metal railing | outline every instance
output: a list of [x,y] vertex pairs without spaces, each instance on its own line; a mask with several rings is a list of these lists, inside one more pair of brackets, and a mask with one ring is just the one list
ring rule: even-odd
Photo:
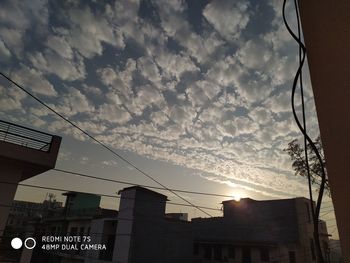
[[49,152],[51,147],[53,137],[52,135],[19,125],[0,120],[0,141],[3,141],[21,146],[45,152]]

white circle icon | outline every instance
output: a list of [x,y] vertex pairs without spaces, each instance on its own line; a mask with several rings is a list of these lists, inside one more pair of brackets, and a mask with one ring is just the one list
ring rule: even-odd
[[[24,246],[28,249],[32,249],[36,246],[36,242],[34,238],[28,237],[30,238],[26,238],[24,244]],[[29,245],[28,245],[28,241],[32,241],[32,244],[29,243]]]
[[23,243],[21,239],[17,237],[15,238],[13,238],[11,242],[11,244],[12,248],[16,249],[20,249],[21,248]]

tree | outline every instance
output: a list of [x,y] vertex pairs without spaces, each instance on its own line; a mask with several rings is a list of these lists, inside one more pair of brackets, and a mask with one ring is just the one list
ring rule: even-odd
[[[307,165],[305,159],[304,147],[300,145],[297,138],[289,143],[287,148],[283,150],[288,153],[292,161],[292,166],[295,171],[295,175],[300,176],[306,177],[306,179],[308,175],[307,170]],[[311,183],[320,187],[322,174],[321,165],[319,161],[310,144],[307,144],[307,149],[309,164],[310,175]],[[320,136],[318,136],[314,142],[317,149],[320,154],[324,167],[326,167],[326,164],[324,155]],[[330,196],[330,191],[329,182],[327,177],[327,173],[325,170],[326,174],[325,191]]]

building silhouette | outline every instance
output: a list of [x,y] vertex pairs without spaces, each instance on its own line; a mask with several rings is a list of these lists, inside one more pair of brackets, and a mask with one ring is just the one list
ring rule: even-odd
[[[166,263],[185,262],[192,263],[226,262],[237,263],[257,263],[268,262],[291,263],[295,262],[302,263],[316,262],[315,244],[313,238],[313,228],[308,199],[301,197],[297,198],[259,201],[248,198],[244,198],[239,201],[231,200],[223,201],[223,216],[208,218],[194,218],[190,221],[186,220],[187,215],[182,213],[165,214],[167,196],[139,186],[132,186],[120,191],[120,201],[119,212],[111,211],[107,213],[99,208],[99,196],[72,192],[66,193],[67,201],[61,217],[43,219],[38,225],[33,225],[38,237],[45,235],[87,235],[91,237],[91,244],[106,244],[106,250],[68,251],[38,251],[39,254],[34,254],[31,262],[67,262],[104,263],[108,262],[131,263],[153,262]],[[329,258],[328,254],[330,250],[327,230],[325,222],[320,221],[322,248],[325,258]],[[92,201],[95,205],[86,210],[86,200]],[[85,208],[81,211],[82,203]]]

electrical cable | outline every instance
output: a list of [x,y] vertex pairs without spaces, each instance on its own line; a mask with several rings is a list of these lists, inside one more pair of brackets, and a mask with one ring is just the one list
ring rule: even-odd
[[[322,200],[326,178],[324,166],[321,156],[317,148],[312,140],[308,135],[306,131],[301,124],[295,110],[295,93],[298,80],[300,76],[305,59],[306,49],[300,38],[294,34],[287,21],[285,16],[286,0],[283,0],[283,9],[282,14],[284,23],[287,29],[290,34],[299,45],[299,50],[302,51],[302,56],[299,56],[300,61],[299,62],[299,66],[296,73],[293,81],[292,92],[292,98],[291,96],[292,104],[292,110],[294,118],[298,127],[311,147],[320,163],[322,175],[321,176],[321,181],[319,193],[316,205],[315,215],[314,222],[314,235],[317,251],[319,263],[323,263],[324,261],[323,256],[321,250],[321,246],[319,238],[319,227],[317,222],[319,217]],[[298,19],[297,23],[299,24],[299,12],[297,7],[296,0],[294,0],[296,7],[296,11],[298,15],[297,18]],[[300,24],[298,29],[300,32]]]
[[[70,174],[77,176],[79,176],[89,178],[103,181],[112,182],[128,185],[137,186],[154,189],[160,190],[164,190],[164,188],[160,187],[146,185],[138,184],[133,183],[124,181],[111,179],[94,176],[82,173],[75,172],[57,168],[53,168],[52,170],[63,173]],[[177,192],[193,194],[209,196],[224,197],[234,198],[234,196],[211,193],[195,191],[186,190],[178,189],[171,189],[172,191]]]
[[[16,185],[26,187],[41,189],[49,190],[66,192],[73,191],[73,190],[66,189],[53,187],[41,186],[28,184],[20,183],[16,183],[4,181],[0,181],[0,184],[5,184]],[[103,194],[97,193],[84,192],[78,191],[81,193],[91,194],[98,195],[104,197],[114,198],[121,199],[121,196]],[[173,205],[189,207],[193,207],[192,205],[188,204],[184,204],[173,202],[167,202],[168,204]],[[204,209],[223,212],[221,211],[223,210],[216,208],[202,206],[198,206],[199,208]],[[122,197],[125,199],[130,199],[134,200],[135,198]]]
[[189,204],[203,213],[210,217],[212,217],[212,215],[198,207],[190,201],[173,191],[147,173],[142,170],[135,165],[130,161],[102,142],[94,137],[74,123],[58,112],[34,95],[28,91],[9,77],[2,72],[0,72],[0,76],[1,75],[6,79],[38,102],[45,107],[54,113],[62,119],[81,132],[95,142],[116,156],[120,159],[151,180],[162,187],[166,190],[177,196],[179,198]]

